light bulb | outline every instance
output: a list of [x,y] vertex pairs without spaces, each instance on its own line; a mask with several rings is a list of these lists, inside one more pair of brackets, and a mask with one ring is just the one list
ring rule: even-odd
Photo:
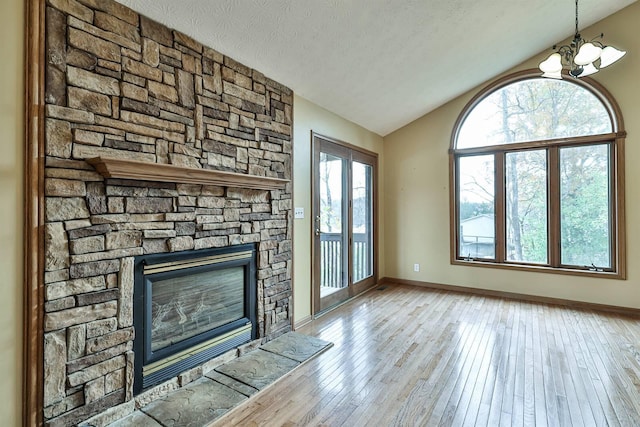
[[583,71],[580,75],[580,77],[582,77],[594,74],[598,72],[599,70],[592,64],[594,63],[591,63],[584,66]]
[[619,50],[614,47],[610,46],[606,46],[602,51],[600,58],[601,59],[600,68],[606,67],[617,61],[625,55],[626,51]]
[[562,79],[562,76],[561,71],[557,71],[555,72],[546,72],[542,74],[542,77],[550,78],[555,79]]
[[544,73],[558,73],[562,70],[561,55],[558,53],[553,53],[544,61],[539,64],[539,69]]
[[580,66],[584,66],[593,62],[599,58],[603,49],[589,42],[587,42],[581,46],[578,52],[574,58],[574,63]]

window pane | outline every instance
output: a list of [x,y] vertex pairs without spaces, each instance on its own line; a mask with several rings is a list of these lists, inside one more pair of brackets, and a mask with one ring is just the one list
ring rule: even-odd
[[459,157],[458,161],[459,186],[459,233],[460,239],[458,256],[462,258],[495,258],[495,212],[494,207],[495,203],[495,172],[493,155]]
[[342,220],[345,209],[343,194],[344,190],[343,185],[345,166],[345,159],[321,151],[319,164],[320,180],[319,196],[320,200],[320,216],[319,227],[321,235],[321,266],[320,270],[321,290],[323,296],[334,292],[347,286],[347,281],[343,251],[346,246],[346,223]]
[[506,256],[508,261],[520,261],[530,263],[548,263],[547,241],[547,171],[546,150],[506,153],[506,218],[507,236],[506,243],[507,247]]
[[561,184],[560,192],[561,198],[561,261],[563,265],[594,266],[598,268],[611,268],[611,238],[611,216],[609,180],[610,169],[609,164],[609,149],[607,144],[566,148],[560,149]]
[[353,282],[355,283],[373,275],[373,183],[372,179],[373,167],[365,164],[354,161],[353,166]]
[[612,124],[607,110],[601,101],[588,90],[574,83],[566,81],[541,78],[534,78],[513,83],[495,91],[478,103],[465,118],[456,141],[456,148],[479,147],[530,141],[546,140],[565,137],[593,135],[612,132]]

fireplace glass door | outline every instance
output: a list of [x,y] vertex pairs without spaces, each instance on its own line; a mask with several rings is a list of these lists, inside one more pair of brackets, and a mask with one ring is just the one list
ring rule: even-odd
[[134,342],[135,359],[134,392],[137,393],[249,341],[256,338],[257,313],[256,308],[257,288],[255,244],[248,244],[221,248],[166,254],[152,254],[135,257],[134,316],[135,337]]
[[151,289],[151,316],[152,320],[151,349],[155,352],[202,333],[245,317],[244,306],[244,267],[233,267],[220,270],[206,271],[184,276],[172,277],[176,274],[167,274],[164,278],[156,280],[148,278]]

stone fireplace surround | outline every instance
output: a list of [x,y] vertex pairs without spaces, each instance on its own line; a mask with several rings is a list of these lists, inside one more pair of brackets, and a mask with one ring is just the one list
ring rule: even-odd
[[251,176],[291,179],[293,93],[288,88],[190,38],[150,20],[111,0],[48,0],[46,9],[45,178],[43,302],[44,362],[43,419],[47,425],[74,425],[118,405],[129,411],[201,377],[203,366],[196,367],[133,398],[133,313],[134,257],[145,254],[186,251],[251,243],[257,244],[257,342],[265,342],[291,329],[291,183],[284,180],[280,189],[239,186],[237,182],[196,183],[178,178],[173,182],[149,177],[105,177],[86,160],[98,157],[139,161],[149,165],[172,165],[178,168],[231,172]]

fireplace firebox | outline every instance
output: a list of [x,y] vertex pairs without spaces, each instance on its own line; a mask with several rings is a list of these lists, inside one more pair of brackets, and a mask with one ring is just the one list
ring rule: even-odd
[[134,343],[134,393],[138,393],[147,388],[179,374],[227,351],[256,338],[256,250],[253,244],[213,249],[192,251],[169,254],[156,254],[140,256],[135,258],[134,315],[135,338]]

